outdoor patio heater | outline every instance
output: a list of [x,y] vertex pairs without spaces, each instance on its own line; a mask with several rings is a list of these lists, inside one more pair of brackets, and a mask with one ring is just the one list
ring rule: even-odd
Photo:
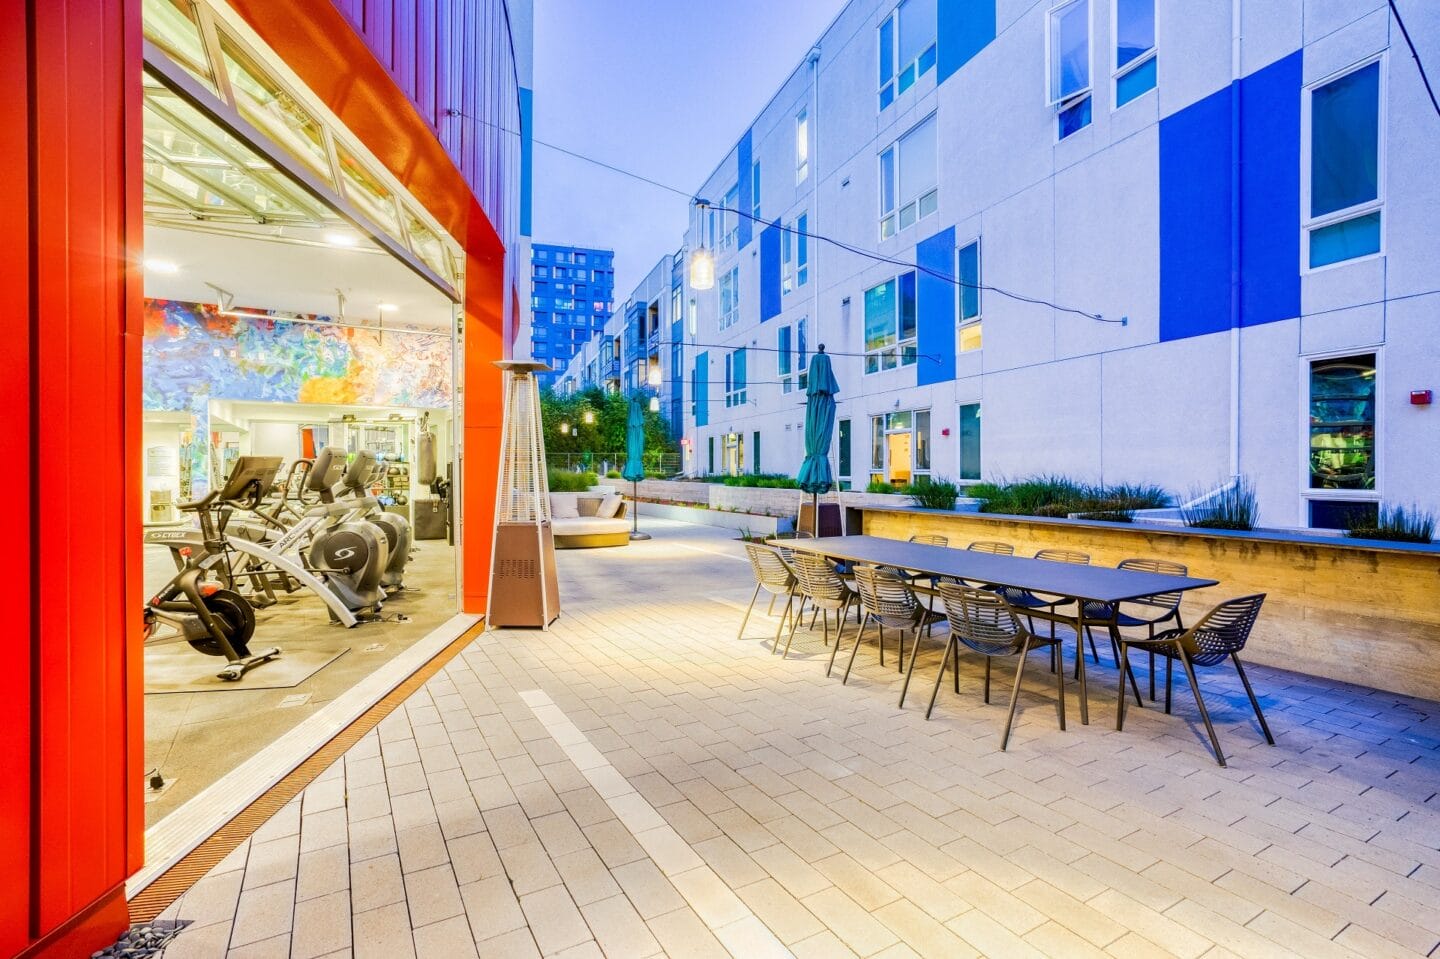
[[488,627],[547,627],[558,617],[560,610],[538,382],[533,374],[550,370],[546,363],[502,361],[495,364],[504,371],[502,428],[495,531],[492,548],[492,569],[486,621]]

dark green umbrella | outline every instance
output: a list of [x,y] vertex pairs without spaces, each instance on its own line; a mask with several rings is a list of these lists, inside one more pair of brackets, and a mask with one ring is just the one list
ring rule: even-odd
[[646,540],[652,537],[638,531],[638,482],[644,478],[643,456],[645,443],[644,424],[644,412],[640,396],[636,393],[630,397],[627,420],[626,437],[626,461],[622,470],[622,478],[632,482],[633,527],[630,540]]
[[797,477],[801,489],[812,494],[812,532],[818,536],[819,527],[818,496],[832,487],[833,478],[829,460],[829,455],[836,416],[835,395],[838,391],[838,384],[834,376],[830,359],[825,353],[823,343],[810,361],[807,372],[807,391],[804,437],[806,454]]

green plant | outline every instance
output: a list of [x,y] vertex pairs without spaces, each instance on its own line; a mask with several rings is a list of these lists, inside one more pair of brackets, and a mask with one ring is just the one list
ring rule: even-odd
[[741,474],[732,476],[728,475],[719,478],[719,482],[727,486],[743,488],[765,488],[798,489],[798,482],[792,477],[786,474]]
[[871,480],[866,487],[866,492],[878,494],[893,494],[899,491],[891,484],[882,480]]
[[592,472],[573,472],[564,470],[550,469],[548,473],[548,479],[549,487],[552,492],[583,492],[587,490],[598,482],[598,476]]
[[1180,507],[1183,521],[1187,527],[1236,530],[1254,530],[1258,517],[1258,503],[1253,483],[1246,477],[1240,476],[1231,484],[1212,494],[1204,488],[1192,489],[1188,498],[1190,504]]
[[1057,517],[1076,515],[1083,518],[1123,522],[1133,521],[1134,510],[1168,506],[1171,498],[1163,489],[1152,484],[1120,484],[1112,486],[1094,485],[1056,475],[1044,475],[1013,482],[991,482],[974,484],[966,491],[972,496],[984,500],[980,510],[984,512]]
[[921,479],[906,486],[903,491],[919,507],[930,509],[950,510],[954,508],[955,501],[959,494],[959,489],[954,483],[943,479]]
[[1408,507],[1398,505],[1392,506],[1380,504],[1373,514],[1366,510],[1354,510],[1347,518],[1346,537],[1404,542],[1427,543],[1434,541],[1435,520],[1433,515],[1412,505]]
[[619,479],[623,478],[621,472],[617,469],[613,469],[608,470],[605,475],[607,479]]

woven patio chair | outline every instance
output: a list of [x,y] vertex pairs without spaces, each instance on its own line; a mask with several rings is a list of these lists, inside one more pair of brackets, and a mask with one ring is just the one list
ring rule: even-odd
[[[984,702],[990,702],[991,669],[993,659],[1002,656],[1018,656],[1018,661],[1006,722],[1001,738],[1001,750],[1006,750],[1013,723],[1026,662],[1031,651],[1038,647],[1057,647],[1059,640],[1037,635],[1022,622],[1018,613],[1002,596],[994,592],[947,582],[939,587],[949,622],[949,640],[936,679],[925,718],[930,719],[947,664],[953,659],[955,692],[959,692],[958,679],[960,645],[985,656]],[[1065,731],[1064,669],[1056,669],[1058,728]]]
[[[1177,659],[1182,664],[1194,695],[1198,711],[1204,723],[1218,764],[1223,767],[1226,763],[1217,735],[1202,696],[1194,669],[1219,665],[1229,659],[1234,665],[1253,708],[1261,730],[1267,742],[1274,746],[1274,740],[1238,654],[1245,646],[1266,595],[1257,594],[1221,602],[1189,629],[1178,628],[1159,633],[1152,639],[1137,640],[1122,637],[1119,644],[1122,667],[1127,663],[1130,648],[1150,650],[1166,658],[1166,684],[1165,713],[1171,713],[1171,665]],[[1125,706],[1122,675],[1121,694],[1117,711],[1117,730],[1123,729]]]
[[904,668],[904,639],[907,631],[913,634],[911,661],[900,693],[899,706],[903,707],[918,652],[921,630],[928,631],[934,624],[946,621],[944,615],[927,609],[920,601],[912,586],[892,570],[873,566],[856,565],[855,578],[863,614],[860,630],[848,661],[842,684],[847,683],[867,622],[873,619],[879,628],[880,640],[880,662],[883,666],[884,630],[888,628],[896,630],[898,637],[898,668]]
[[[832,610],[837,613],[837,632],[835,648],[839,648],[849,609],[859,598],[829,560],[813,554],[796,551],[792,565],[797,581],[797,588],[802,597],[802,603],[808,601],[822,614],[825,643],[829,645],[829,615]],[[800,616],[798,610],[792,621],[783,656],[787,656]],[[831,664],[835,657],[832,651]]]
[[772,654],[779,643],[779,639],[787,621],[791,615],[796,593],[797,580],[793,570],[780,550],[766,545],[755,543],[745,543],[745,549],[756,578],[756,586],[742,622],[737,639],[741,638],[762,588],[771,594],[771,614],[776,596],[786,596],[786,601],[772,647]]
[[949,540],[947,536],[936,534],[915,534],[910,536],[908,542],[918,544],[945,547],[949,546]]
[[[907,570],[897,570],[904,578],[914,583],[922,581],[926,582],[930,591],[930,597],[926,607],[933,610],[934,602],[934,595],[933,591],[941,578],[929,574]],[[908,543],[941,547],[948,547],[949,543],[948,537],[940,534],[914,534],[908,538]]]
[[1015,551],[1014,546],[1008,543],[997,541],[974,541],[967,546],[967,550],[998,555],[1013,556]]
[[[994,588],[1015,610],[1023,615],[1029,610],[1054,614],[1059,606],[1071,602],[1070,598],[1012,587],[1000,586]],[[1083,552],[1064,549],[1048,548],[1037,551],[1034,555],[1035,559],[1079,565],[1090,565],[1090,556]],[[1060,647],[1056,646],[1052,651],[1053,668],[1058,668],[1063,659]],[[1055,621],[1050,619],[1050,638],[1055,639]],[[1077,658],[1083,654],[1080,638],[1077,636]],[[1027,617],[1027,622],[1032,633],[1034,629],[1033,619]],[[1098,660],[1092,641],[1092,654]]]
[[[1147,628],[1150,640],[1155,637],[1157,627],[1172,621],[1177,628],[1184,628],[1179,609],[1182,594],[1177,591],[1146,597],[1119,604],[1087,602],[1084,609],[1084,620],[1088,631],[1090,627],[1105,627],[1109,632],[1118,664],[1118,628]],[[1188,566],[1165,560],[1146,558],[1131,558],[1120,561],[1116,568],[1178,576],[1188,576]],[[1155,654],[1152,649],[1149,653],[1149,697],[1152,702],[1156,700],[1155,671]],[[1135,694],[1138,703],[1138,689]]]

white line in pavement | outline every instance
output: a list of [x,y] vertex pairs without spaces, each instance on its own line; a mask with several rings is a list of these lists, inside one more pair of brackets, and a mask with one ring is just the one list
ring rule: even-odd
[[544,691],[534,690],[519,693],[540,722],[659,868],[735,959],[794,958],[792,954],[781,942],[611,763],[599,752]]

